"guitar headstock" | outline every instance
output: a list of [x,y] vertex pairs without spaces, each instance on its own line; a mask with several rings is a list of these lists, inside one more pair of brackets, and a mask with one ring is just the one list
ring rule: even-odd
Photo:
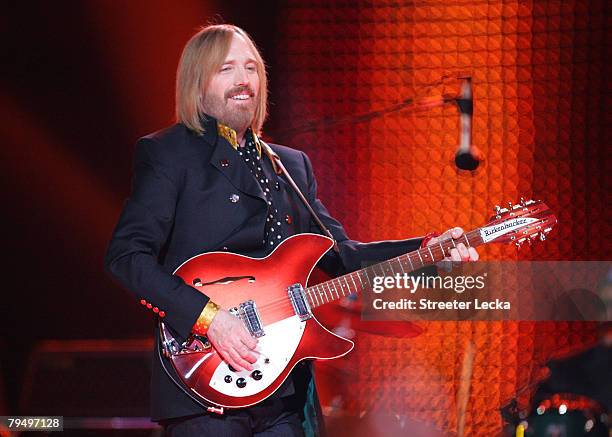
[[491,242],[514,243],[519,249],[524,242],[531,244],[535,239],[545,240],[546,236],[557,222],[555,215],[542,201],[526,200],[522,198],[518,204],[513,204],[509,202],[507,208],[503,208],[499,206],[495,206],[495,215],[491,217],[488,223],[480,229],[481,236],[484,242]]

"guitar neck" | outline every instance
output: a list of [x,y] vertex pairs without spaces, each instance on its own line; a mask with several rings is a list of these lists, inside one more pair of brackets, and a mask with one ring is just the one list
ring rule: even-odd
[[367,267],[335,278],[305,289],[309,304],[313,308],[338,300],[349,295],[372,290],[374,277],[402,275],[443,260],[457,244],[462,243],[467,247],[476,247],[484,243],[479,228],[469,232],[465,233],[457,240],[450,238],[441,241],[437,244],[431,245]]

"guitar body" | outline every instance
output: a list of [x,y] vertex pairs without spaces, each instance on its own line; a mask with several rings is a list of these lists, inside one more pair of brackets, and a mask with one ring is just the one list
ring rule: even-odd
[[[259,259],[226,252],[205,253],[194,257],[184,263],[175,271],[184,281],[208,296],[221,307],[229,311],[239,308],[241,303],[253,301],[264,333],[259,337],[257,350],[261,356],[253,366],[255,371],[237,371],[229,368],[213,347],[206,343],[197,350],[188,349],[169,355],[174,367],[183,382],[200,398],[209,403],[226,408],[240,408],[250,406],[262,401],[274,393],[300,361],[308,359],[331,359],[341,357],[353,349],[354,343],[327,330],[313,316],[304,321],[297,315],[288,295],[288,287],[294,284],[300,284],[305,287],[309,276],[317,262],[333,245],[332,239],[314,234],[297,234],[283,241],[269,256]],[[162,334],[166,337],[168,331],[162,327]]]

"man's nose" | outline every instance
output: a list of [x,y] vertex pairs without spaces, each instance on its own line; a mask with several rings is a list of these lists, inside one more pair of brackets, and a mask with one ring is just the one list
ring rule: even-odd
[[247,72],[245,68],[239,67],[240,68],[236,68],[235,73],[234,81],[236,86],[243,86],[248,85],[248,81],[249,81]]

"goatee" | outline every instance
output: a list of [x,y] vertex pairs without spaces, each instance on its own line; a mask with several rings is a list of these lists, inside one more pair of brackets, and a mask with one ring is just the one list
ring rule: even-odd
[[[228,91],[225,95],[224,99],[218,97],[214,95],[204,95],[203,108],[205,113],[217,119],[217,121],[233,129],[238,133],[243,132],[250,127],[253,121],[255,110],[254,94],[250,88],[246,87],[238,87]],[[228,106],[228,102],[231,97],[246,91],[250,96],[248,104],[238,105],[234,108],[230,109]]]

